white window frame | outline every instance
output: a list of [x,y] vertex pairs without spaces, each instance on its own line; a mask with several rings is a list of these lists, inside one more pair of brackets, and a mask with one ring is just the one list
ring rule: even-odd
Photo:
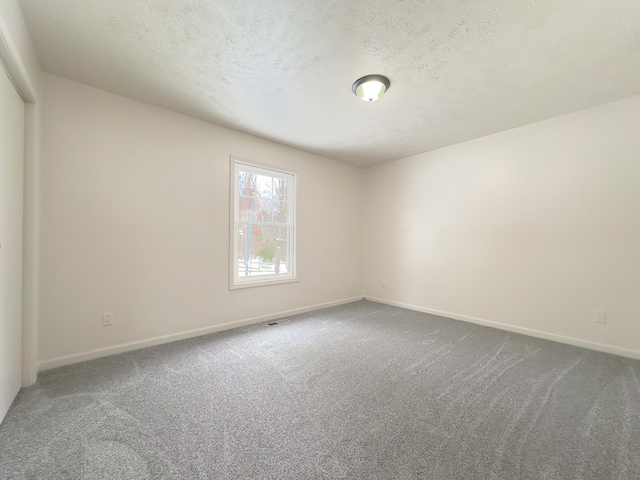
[[[245,160],[231,155],[230,168],[230,250],[229,254],[230,260],[229,273],[230,281],[229,286],[231,290],[235,289],[298,282],[297,272],[297,204],[298,174],[294,172]],[[238,249],[240,225],[238,199],[239,170],[247,171],[284,178],[288,179],[288,221],[286,225],[290,227],[289,249],[289,263],[286,273],[259,275],[240,277],[238,261],[239,255]]]

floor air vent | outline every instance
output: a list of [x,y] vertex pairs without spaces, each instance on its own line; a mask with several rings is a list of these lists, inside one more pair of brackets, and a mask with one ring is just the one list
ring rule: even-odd
[[278,321],[275,321],[267,323],[268,326],[274,326],[279,324],[279,322]]

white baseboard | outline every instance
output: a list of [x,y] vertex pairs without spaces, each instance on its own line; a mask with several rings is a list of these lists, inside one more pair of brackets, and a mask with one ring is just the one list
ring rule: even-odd
[[515,326],[498,322],[483,319],[475,317],[437,310],[383,299],[369,296],[365,296],[365,300],[394,306],[448,318],[472,323],[521,334],[594,350],[626,357],[636,359],[640,359],[640,351],[580,339],[522,327]]
[[255,317],[208,327],[132,342],[55,358],[38,362],[38,371],[45,370],[116,354],[194,337],[257,323],[265,322],[311,311],[344,304],[362,300],[364,296],[359,296],[285,311],[272,314]]

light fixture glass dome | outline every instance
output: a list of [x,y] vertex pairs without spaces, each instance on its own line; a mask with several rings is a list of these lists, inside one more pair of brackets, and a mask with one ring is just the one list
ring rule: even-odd
[[357,80],[353,85],[352,90],[362,101],[371,102],[378,100],[386,91],[390,85],[389,79],[381,75],[376,74],[365,76]]

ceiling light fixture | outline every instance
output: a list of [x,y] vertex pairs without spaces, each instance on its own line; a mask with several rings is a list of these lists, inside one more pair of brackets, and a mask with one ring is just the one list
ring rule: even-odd
[[357,80],[352,87],[353,92],[362,100],[366,102],[372,102],[377,100],[389,89],[390,83],[389,79],[383,75],[375,74],[367,75]]

